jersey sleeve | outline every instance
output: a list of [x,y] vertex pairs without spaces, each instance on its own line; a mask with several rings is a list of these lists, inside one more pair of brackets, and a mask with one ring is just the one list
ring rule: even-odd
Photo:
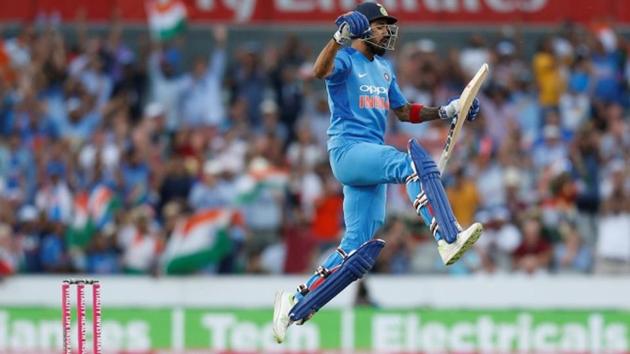
[[343,50],[337,52],[334,62],[333,72],[325,80],[332,83],[336,83],[344,80],[348,75],[351,69],[351,65],[350,58],[347,52]]
[[408,103],[407,99],[404,96],[397,82],[397,78],[394,72],[394,68],[390,66],[392,71],[392,78],[389,89],[388,95],[390,103],[390,108],[395,109],[400,108]]

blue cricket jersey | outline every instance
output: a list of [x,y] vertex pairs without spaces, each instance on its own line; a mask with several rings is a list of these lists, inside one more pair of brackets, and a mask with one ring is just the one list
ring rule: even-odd
[[370,142],[380,144],[384,144],[384,137],[387,121],[388,110],[399,108],[407,103],[397,83],[395,74],[390,62],[378,55],[371,61],[354,48],[348,47],[339,50],[335,58],[333,71],[325,80],[331,114],[331,122],[327,132],[329,137],[328,144],[329,150],[352,141]]

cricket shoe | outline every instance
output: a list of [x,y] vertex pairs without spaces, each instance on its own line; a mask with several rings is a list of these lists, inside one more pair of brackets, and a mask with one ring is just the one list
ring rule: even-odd
[[294,293],[279,290],[275,296],[273,322],[273,336],[277,343],[282,343],[285,339],[288,328],[291,324],[289,313],[295,304],[296,302]]
[[481,235],[483,230],[483,225],[479,223],[475,223],[465,230],[459,232],[455,241],[449,244],[445,240],[441,239],[438,242],[438,251],[445,265],[451,265],[461,258],[464,253],[474,245]]

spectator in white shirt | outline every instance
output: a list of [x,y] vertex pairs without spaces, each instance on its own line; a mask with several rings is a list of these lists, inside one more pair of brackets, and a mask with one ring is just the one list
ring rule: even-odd
[[534,147],[533,154],[533,160],[535,167],[539,170],[541,170],[552,165],[556,162],[567,160],[568,156],[568,151],[566,145],[562,142],[561,131],[557,125],[546,125],[543,130],[544,141],[538,145]]
[[36,192],[35,202],[38,209],[46,215],[49,221],[68,224],[72,216],[73,200],[72,194],[65,178],[66,174],[64,165],[60,162],[56,161],[50,161],[46,167],[47,173],[46,183]]
[[460,60],[460,66],[468,78],[472,78],[481,66],[481,65],[490,61],[490,52],[486,45],[485,45],[483,37],[479,35],[472,35],[469,40],[469,44],[461,51]]
[[131,273],[145,274],[153,271],[157,263],[158,257],[163,248],[164,244],[163,235],[160,234],[159,229],[153,218],[153,213],[149,206],[144,205],[138,207],[131,212],[130,223],[120,229],[117,239],[117,243],[123,253],[122,258],[123,266],[126,272]]
[[184,124],[189,127],[203,125],[218,126],[222,125],[226,117],[222,91],[223,77],[226,65],[226,57],[225,46],[227,38],[227,29],[223,26],[218,26],[213,31],[215,46],[209,60],[205,58],[197,58],[194,63],[191,75],[187,76],[187,80],[182,97],[182,119]]
[[200,179],[194,183],[188,198],[189,206],[195,211],[204,209],[229,207],[232,203],[234,191],[230,184],[220,177],[225,171],[225,167],[220,160],[209,160],[204,164],[203,173]]
[[483,265],[486,271],[506,273],[511,271],[512,265],[512,260],[511,255],[521,243],[521,234],[519,230],[510,220],[509,210],[503,207],[498,207],[488,211],[480,211],[475,219],[484,223],[485,228],[483,236],[479,240],[476,245],[482,259]]
[[150,82],[151,101],[160,102],[164,107],[166,114],[166,126],[169,131],[173,131],[177,130],[181,120],[179,116],[179,103],[182,97],[184,91],[188,85],[189,79],[178,74],[181,58],[181,53],[173,47],[165,50],[152,52],[148,60],[148,70]]

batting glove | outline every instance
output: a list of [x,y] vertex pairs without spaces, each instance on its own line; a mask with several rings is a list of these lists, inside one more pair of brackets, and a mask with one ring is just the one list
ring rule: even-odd
[[[456,117],[459,111],[459,98],[455,97],[449,100],[448,104],[439,108],[439,114],[441,119],[450,120]],[[476,119],[479,113],[480,109],[480,105],[479,100],[475,98],[469,110],[467,117],[467,121],[472,121]]]
[[341,45],[349,45],[352,39],[358,38],[362,38],[369,34],[371,30],[367,17],[362,13],[355,11],[351,11],[337,18],[335,22],[338,28],[333,37],[336,42]]

